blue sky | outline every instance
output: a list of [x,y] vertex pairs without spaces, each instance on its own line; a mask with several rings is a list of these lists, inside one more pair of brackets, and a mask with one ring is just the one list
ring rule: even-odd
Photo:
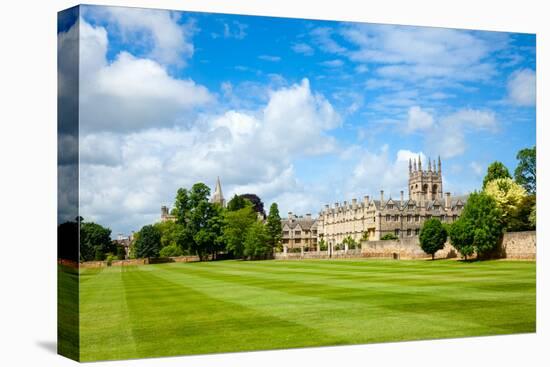
[[[276,200],[282,212],[317,213],[324,204],[370,195],[377,196],[381,188],[394,197],[406,187],[408,158],[418,156],[435,158],[442,155],[445,190],[459,195],[478,188],[488,164],[499,159],[513,171],[517,150],[535,145],[535,35],[523,34],[263,17],[83,6],[80,20],[81,202],[83,216],[111,227],[114,233],[126,233],[158,218],[160,205],[171,205],[177,188],[202,180],[212,187],[219,174],[226,194],[257,192],[267,205]],[[72,32],[65,26],[58,35],[61,40]]]

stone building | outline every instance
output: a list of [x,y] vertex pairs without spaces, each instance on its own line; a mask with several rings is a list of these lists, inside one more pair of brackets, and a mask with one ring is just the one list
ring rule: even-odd
[[423,171],[421,158],[413,161],[409,160],[408,198],[404,199],[404,191],[400,191],[400,199],[384,198],[384,191],[380,191],[379,199],[370,198],[367,194],[361,202],[354,198],[350,202],[336,203],[332,206],[328,205],[320,212],[317,224],[319,241],[322,237],[330,247],[341,243],[349,235],[358,242],[368,236],[368,240],[378,240],[387,234],[392,234],[402,238],[410,237],[418,235],[421,227],[426,220],[433,217],[447,223],[455,221],[461,214],[466,197],[451,197],[450,193],[443,194],[441,163],[439,158],[437,164],[428,160],[428,169]]
[[289,212],[288,217],[281,220],[283,234],[282,239],[283,248],[285,253],[290,249],[300,249],[300,251],[309,250],[313,251],[318,250],[318,238],[317,221],[312,218],[311,214],[306,214],[305,217],[295,215],[291,212]]

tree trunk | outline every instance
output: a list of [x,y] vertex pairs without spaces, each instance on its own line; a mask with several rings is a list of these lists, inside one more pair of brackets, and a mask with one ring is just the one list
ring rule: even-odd
[[432,254],[432,262],[434,259],[435,254]]

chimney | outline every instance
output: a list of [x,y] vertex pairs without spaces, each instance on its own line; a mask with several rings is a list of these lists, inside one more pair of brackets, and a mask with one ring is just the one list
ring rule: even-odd
[[384,201],[384,190],[380,190],[380,197],[381,205]]
[[368,205],[369,203],[369,195],[365,195],[364,197],[364,201],[365,205]]
[[451,196],[450,192],[446,192],[445,195],[445,210],[450,210],[451,206],[451,201],[450,194]]
[[311,213],[307,213],[305,217],[307,218],[305,219],[311,219]]
[[400,192],[400,197],[401,205],[403,205],[404,199],[404,192],[402,189]]
[[292,212],[288,212],[288,218],[289,222],[291,222],[292,224],[293,220],[293,214]]
[[330,207],[329,204],[325,204],[325,210],[328,211]]

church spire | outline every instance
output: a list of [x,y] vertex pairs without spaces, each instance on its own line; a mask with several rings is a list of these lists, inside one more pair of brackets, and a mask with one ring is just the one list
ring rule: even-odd
[[409,159],[409,173],[413,172],[412,171],[412,162],[410,157]]
[[422,171],[421,158],[420,154],[418,157],[418,170],[421,171]]
[[218,175],[215,189],[210,202],[215,203],[220,205],[223,207],[225,206],[225,202],[222,191],[221,184],[219,176]]
[[442,174],[441,173],[441,160],[439,154],[438,156],[438,173]]
[[431,160],[432,159],[428,158],[428,171],[431,171],[432,169]]

